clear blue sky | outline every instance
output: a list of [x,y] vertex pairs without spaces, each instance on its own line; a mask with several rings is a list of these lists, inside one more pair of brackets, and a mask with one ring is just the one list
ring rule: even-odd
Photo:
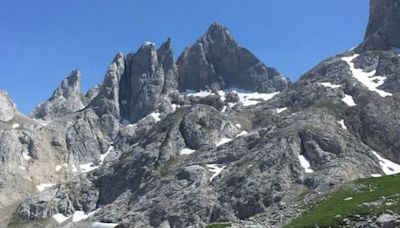
[[251,51],[267,65],[275,67],[292,80],[297,80],[299,76],[327,57],[340,53],[356,45],[362,41],[368,17],[369,5],[368,0],[240,0],[10,0],[0,2],[0,89],[7,91],[23,113],[30,113],[33,107],[48,98],[64,77],[77,67],[82,73],[82,91],[86,91],[91,87],[101,82],[108,65],[118,51],[125,53],[135,51],[144,41],[150,40],[158,44],[171,36],[176,57],[184,48],[197,40],[213,22],[219,22],[228,27],[238,42]]

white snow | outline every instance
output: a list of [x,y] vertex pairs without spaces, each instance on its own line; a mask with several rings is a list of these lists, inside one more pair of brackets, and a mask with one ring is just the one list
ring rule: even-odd
[[114,223],[106,223],[98,222],[94,222],[91,226],[91,228],[113,228],[119,225],[120,224]]
[[40,119],[34,119],[37,123],[43,126],[47,126],[50,122],[51,124],[51,121],[47,121]]
[[20,127],[20,124],[16,123],[15,122],[12,126],[12,128],[14,128],[15,129]]
[[217,164],[210,164],[206,165],[209,169],[210,172],[214,173],[212,177],[208,180],[210,180],[210,182],[216,177],[220,174],[225,167],[226,166],[219,167],[219,165]]
[[355,78],[361,83],[365,86],[371,91],[376,92],[381,96],[384,97],[388,96],[392,96],[392,93],[389,93],[382,90],[378,89],[378,87],[385,83],[386,77],[380,76],[375,76],[376,72],[376,70],[369,72],[364,72],[363,69],[357,69],[356,70],[355,65],[352,61],[360,55],[358,54],[354,54],[353,56],[347,57],[342,57],[342,60],[345,61],[349,64],[353,77]]
[[302,155],[299,155],[299,160],[301,165],[304,169],[306,173],[312,173],[314,172],[311,168],[310,169],[311,165],[307,159]]
[[93,162],[82,164],[80,166],[80,170],[83,174],[84,173],[90,172],[98,168],[102,165],[103,165],[105,159],[108,155],[114,148],[113,146],[110,146],[106,152],[105,154],[101,154],[100,157],[100,165],[97,166],[93,164]]
[[193,90],[185,90],[182,94],[186,96],[202,97],[206,97],[212,95],[212,91],[201,91],[197,92]]
[[224,90],[227,92],[233,92],[237,94],[241,103],[245,106],[250,106],[255,105],[261,102],[262,101],[267,101],[271,99],[278,94],[279,94],[279,92],[271,93],[260,93],[242,89],[232,88],[230,89]]
[[343,200],[347,201],[354,199],[352,198],[354,197],[349,197]]
[[155,43],[154,43],[150,41],[145,41],[143,45],[146,46],[150,46],[151,45],[155,46]]
[[97,210],[91,212],[87,214],[86,215],[84,211],[75,211],[75,212],[72,217],[72,222],[78,222],[88,218],[98,212],[101,209],[97,209]]
[[[226,98],[225,93],[228,92],[232,92],[237,94],[239,98],[239,102],[240,102],[245,106],[250,106],[255,105],[263,101],[267,101],[274,97],[275,95],[279,94],[279,92],[271,93],[260,93],[242,89],[235,88],[231,88],[223,91],[222,90],[218,91],[218,93],[221,97],[222,102],[223,100],[224,102]],[[193,90],[185,90],[182,94],[182,95],[189,96],[201,97],[205,97],[209,96],[213,94],[212,91],[201,91],[197,92]],[[233,107],[238,103],[228,103],[229,107]],[[223,107],[223,112],[225,111],[227,107]]]
[[325,87],[332,88],[333,88],[333,89],[342,87],[342,85],[335,85],[329,82],[321,82],[320,84]]
[[197,150],[194,150],[189,148],[185,148],[180,151],[180,155],[189,155],[195,152]]
[[342,101],[348,105],[348,106],[353,107],[351,106],[355,106],[357,105],[354,100],[352,96],[345,94],[344,98],[342,98]]
[[371,177],[376,177],[374,178],[378,177],[382,177],[382,175],[380,174],[371,174]]
[[47,188],[49,188],[56,185],[56,184],[49,183],[46,183],[38,185],[36,187],[39,192],[45,190]]
[[153,119],[157,122],[161,121],[160,116],[161,114],[157,112],[152,112],[154,113],[148,114],[153,118],[155,118]]
[[21,166],[17,166],[21,169],[24,170],[26,170],[26,167]]
[[53,217],[57,222],[59,224],[63,223],[64,222],[70,218],[71,218],[71,216],[67,216],[69,217],[62,215],[64,214],[59,213],[58,214],[54,214]]
[[284,108],[280,108],[276,109],[276,111],[278,114],[287,110],[289,108],[285,107]]
[[229,138],[223,138],[215,145],[218,147],[231,141],[233,140]]
[[91,162],[89,163],[82,164],[78,167],[80,167],[80,171],[83,173],[91,172],[92,171],[98,168],[100,166],[96,166],[92,163],[94,162]]
[[100,156],[101,164],[103,164],[105,159],[108,155],[114,148],[113,146],[110,146],[106,152],[105,154],[101,154]]
[[236,136],[236,137],[240,137],[245,136],[249,134],[247,131],[244,130],[237,135]]
[[22,154],[22,155],[25,160],[29,160],[33,158],[30,156],[28,151],[24,151]]
[[234,125],[238,128],[241,128],[242,127],[240,123],[238,123]]
[[345,124],[343,119],[342,119],[339,121],[338,122],[343,129],[347,130],[347,128]]
[[56,172],[60,171],[62,168],[62,166],[61,165],[57,165],[56,168]]
[[380,166],[381,166],[382,170],[386,175],[390,175],[399,174],[400,172],[400,165],[393,162],[389,160],[384,158],[377,153],[378,152],[372,151],[373,154],[378,158]]

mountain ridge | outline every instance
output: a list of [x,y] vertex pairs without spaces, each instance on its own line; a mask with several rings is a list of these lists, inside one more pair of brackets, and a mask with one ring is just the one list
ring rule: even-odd
[[[77,110],[74,105],[60,110],[52,97],[42,105],[50,114],[32,119],[19,114],[7,96],[0,93],[0,102],[5,104],[0,110],[0,139],[3,143],[0,147],[0,154],[3,159],[1,173],[3,186],[0,190],[0,214],[15,214],[11,219],[0,220],[4,224],[19,224],[23,227],[36,227],[39,221],[42,227],[201,227],[214,223],[228,222],[234,227],[282,227],[305,212],[304,207],[324,198],[347,183],[359,179],[400,173],[400,159],[398,138],[400,134],[399,89],[400,57],[397,49],[387,48],[391,39],[375,43],[370,37],[379,37],[382,33],[368,30],[365,41],[356,48],[323,61],[295,82],[290,82],[277,71],[266,66],[248,51],[237,44],[228,29],[215,22],[203,36],[174,60],[170,37],[157,49],[154,43],[146,42],[136,52],[125,55],[117,53],[106,72],[103,83],[83,96],[78,89],[79,72],[73,72],[54,93],[54,97],[66,96],[86,106]],[[375,6],[392,9],[399,1],[372,1],[370,23],[381,22]],[[14,203],[18,204],[13,210],[5,210]],[[385,16],[382,23],[392,19]]]

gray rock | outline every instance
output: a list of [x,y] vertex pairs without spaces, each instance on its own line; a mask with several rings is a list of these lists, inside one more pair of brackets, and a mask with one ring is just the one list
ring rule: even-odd
[[206,34],[202,37],[193,45],[185,50],[183,54],[179,57],[177,61],[179,76],[179,88],[182,90],[188,89],[197,90],[203,90],[208,87],[214,89],[220,89],[234,87],[256,91],[265,92],[270,92],[281,91],[287,88],[288,81],[277,70],[267,67],[246,49],[239,46],[233,38],[229,30],[220,24],[216,23],[211,25]]
[[16,109],[15,105],[4,91],[0,91],[0,121],[9,121],[13,119],[15,115]]
[[45,102],[34,109],[31,116],[37,119],[49,120],[67,115],[68,114],[76,112],[84,108],[81,98],[80,89],[80,71],[76,70],[71,72],[71,73],[66,79],[62,81],[61,85],[56,89],[51,97]]
[[400,17],[398,13],[400,9],[400,1],[396,0],[370,0],[370,17],[366,34],[365,39],[364,48],[370,50],[386,50],[393,47],[400,48],[400,32],[398,28],[400,27]]

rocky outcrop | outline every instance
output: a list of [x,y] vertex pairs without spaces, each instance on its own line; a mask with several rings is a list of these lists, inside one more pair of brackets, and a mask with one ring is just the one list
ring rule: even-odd
[[399,15],[400,7],[400,0],[370,0],[370,17],[366,34],[365,39],[364,47],[368,50],[386,50],[392,48],[400,48],[400,13]]
[[250,52],[246,49],[239,46],[232,36],[228,29],[220,24],[216,23],[211,25],[206,34],[202,37],[193,45],[185,50],[179,58],[177,62],[179,75],[179,88],[182,90],[188,89],[197,90],[203,90],[206,88],[221,89],[235,87],[254,91],[267,92],[283,91],[287,86],[288,81],[277,70],[267,67]]
[[45,102],[33,110],[32,117],[38,119],[49,120],[67,115],[68,114],[78,111],[84,108],[81,98],[80,89],[80,73],[78,70],[74,70],[66,79],[63,80],[61,84],[54,92],[50,99]]
[[0,121],[9,121],[13,119],[15,115],[16,111],[16,109],[15,105],[4,91],[0,91]]

